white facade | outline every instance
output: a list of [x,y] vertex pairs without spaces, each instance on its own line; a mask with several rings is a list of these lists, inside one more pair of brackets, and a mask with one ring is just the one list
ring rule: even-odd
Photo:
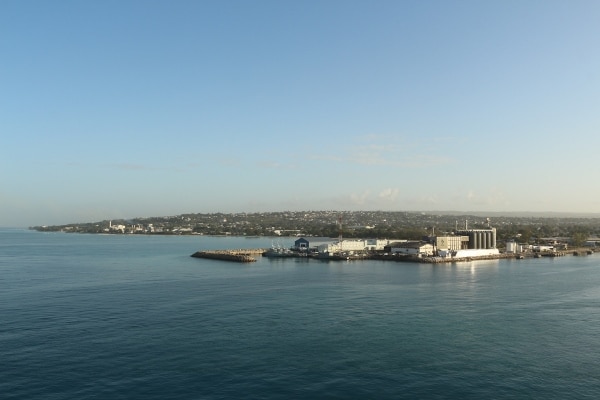
[[304,240],[309,243],[303,246],[308,246],[312,249],[316,248],[318,252],[323,253],[325,252],[332,253],[351,251],[381,251],[383,250],[392,243],[402,242],[406,242],[406,240],[374,239],[343,239],[340,245],[340,240],[325,238],[302,238],[296,241],[295,246],[299,246],[299,242]]
[[366,241],[361,239],[354,240],[346,240],[338,241],[331,243],[326,243],[318,246],[319,253],[324,253],[326,252],[331,253],[335,253],[344,251],[364,251],[366,248]]
[[408,241],[404,240],[375,239],[343,239],[341,245],[339,240],[331,242],[321,242],[316,247],[318,252],[322,253],[326,252],[330,253],[360,251],[382,251],[387,246],[393,243],[406,242]]
[[437,236],[436,239],[436,246],[438,250],[452,250],[456,251],[466,247],[469,240],[469,236]]
[[428,243],[416,242],[407,242],[398,244],[391,248],[391,252],[394,253],[409,255],[427,255],[425,256],[433,255],[434,246]]
[[384,248],[392,243],[403,242],[407,242],[407,240],[401,240],[379,239],[367,239],[365,242],[365,246],[367,250],[376,250],[380,251],[385,249]]

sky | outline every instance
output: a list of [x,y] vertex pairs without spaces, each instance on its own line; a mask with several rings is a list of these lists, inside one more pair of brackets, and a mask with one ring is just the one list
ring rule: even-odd
[[501,1],[395,0],[250,1],[242,0],[117,0],[87,1],[3,0],[0,6],[0,226],[22,227],[189,213],[328,210],[548,212],[600,212],[599,162],[600,140],[600,1],[512,0]]

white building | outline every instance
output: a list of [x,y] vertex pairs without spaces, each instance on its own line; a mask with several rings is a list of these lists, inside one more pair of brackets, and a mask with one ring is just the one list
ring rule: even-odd
[[393,243],[400,242],[406,242],[406,240],[401,240],[379,239],[366,239],[365,241],[365,245],[367,250],[373,250],[380,251],[385,249],[385,247]]
[[405,242],[398,242],[390,244],[390,252],[397,254],[411,255],[428,256],[433,255],[434,251],[433,245],[429,243],[420,241],[409,241]]
[[363,251],[367,249],[367,245],[366,240],[360,239],[351,239],[347,240],[337,241],[330,243],[325,243],[318,246],[318,253],[333,253],[342,252]]
[[109,227],[110,230],[113,231],[119,231],[122,233],[124,233],[126,229],[126,226],[121,224],[117,225],[112,225],[112,222]]

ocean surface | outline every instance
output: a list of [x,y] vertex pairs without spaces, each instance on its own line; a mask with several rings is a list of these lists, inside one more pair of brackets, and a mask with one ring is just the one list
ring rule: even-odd
[[[472,262],[436,265],[374,261],[325,262],[320,260],[260,259],[254,264],[241,264],[189,257],[197,250],[270,247],[271,239],[189,236],[85,235],[2,229],[0,233],[0,399],[65,399],[600,399],[600,255]],[[279,241],[291,246],[292,239]]]

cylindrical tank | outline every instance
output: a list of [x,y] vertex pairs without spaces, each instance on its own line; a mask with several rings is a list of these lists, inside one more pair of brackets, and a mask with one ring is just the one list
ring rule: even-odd
[[492,230],[492,241],[491,248],[496,248],[496,230],[494,227]]
[[517,243],[513,241],[511,241],[506,243],[506,252],[509,253],[515,253],[517,250]]

